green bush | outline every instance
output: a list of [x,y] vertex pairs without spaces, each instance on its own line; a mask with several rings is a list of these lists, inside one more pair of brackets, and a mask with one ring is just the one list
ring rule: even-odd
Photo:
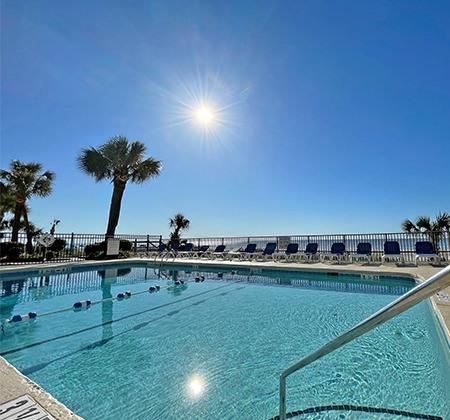
[[[87,259],[97,260],[106,258],[106,240],[101,242],[87,245],[84,249],[85,257]],[[119,256],[123,257],[127,257],[129,252],[132,248],[132,243],[127,240],[120,240],[119,249]]]
[[63,239],[59,238],[56,238],[52,245],[48,247],[48,251],[58,252],[64,250],[67,244],[67,241]]
[[121,251],[128,252],[126,251],[130,252],[132,249],[133,245],[131,241],[125,240],[120,240],[119,250]]
[[12,261],[19,259],[20,254],[24,253],[25,245],[21,243],[7,242],[3,242],[1,243],[0,244],[0,257],[5,257],[9,260],[14,260]]
[[18,260],[20,256],[23,252],[23,246],[14,246],[16,247],[11,247],[8,251],[7,256],[9,260],[14,261]]

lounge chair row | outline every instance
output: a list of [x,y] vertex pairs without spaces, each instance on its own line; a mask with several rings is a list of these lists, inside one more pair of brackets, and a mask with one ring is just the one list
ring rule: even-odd
[[[171,249],[170,251],[174,257],[183,258],[194,258],[223,259],[230,260],[234,259],[243,260],[259,260],[296,261],[320,261],[351,262],[364,261],[373,262],[372,245],[368,242],[362,242],[357,245],[356,252],[350,253],[346,252],[346,248],[344,243],[340,242],[333,243],[329,252],[318,252],[318,243],[308,243],[304,251],[300,251],[298,243],[289,243],[284,252],[277,252],[277,244],[274,242],[268,242],[263,251],[257,251],[257,244],[253,243],[248,243],[245,249],[233,250],[226,250],[226,245],[221,245],[217,246],[213,249],[206,245],[201,246],[195,251],[193,243],[186,243],[175,249]],[[415,257],[416,263],[420,260],[438,263],[442,260],[439,255],[434,251],[432,243],[428,241],[418,241],[415,245]],[[396,241],[386,241],[384,244],[384,252],[381,258],[382,263],[389,262],[405,262],[405,256],[401,253],[400,244]],[[156,257],[167,252],[167,245],[161,243],[158,249],[150,253],[150,256]]]

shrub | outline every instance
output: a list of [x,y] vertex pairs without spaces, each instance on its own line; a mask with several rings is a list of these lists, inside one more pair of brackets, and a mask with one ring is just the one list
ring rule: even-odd
[[10,249],[18,245],[16,244],[18,243],[8,242],[1,242],[0,245],[0,257],[6,257]]
[[126,251],[130,252],[132,249],[133,245],[131,241],[125,240],[120,240],[119,250],[127,252]]
[[[94,259],[94,260],[106,258],[106,240],[101,242],[87,245],[84,250],[86,260],[87,259]],[[132,243],[127,240],[120,240],[119,248],[119,252],[120,256],[128,256],[128,252],[132,250]]]
[[104,240],[103,242],[91,244],[87,245],[84,249],[84,251],[86,259],[99,259],[104,258],[104,257],[106,250],[106,243]]
[[14,246],[16,247],[11,247],[8,251],[7,255],[8,259],[13,261],[18,260],[20,256],[23,252],[23,246]]
[[48,251],[58,252],[64,250],[67,244],[67,241],[63,239],[59,238],[56,238],[52,245],[48,247]]
[[12,260],[17,260],[22,253],[24,252],[25,246],[25,245],[21,243],[7,242],[3,242],[1,243],[0,244],[0,257],[7,257],[7,259]]

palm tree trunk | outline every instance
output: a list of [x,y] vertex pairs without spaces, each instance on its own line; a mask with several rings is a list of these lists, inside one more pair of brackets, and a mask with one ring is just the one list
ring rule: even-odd
[[119,220],[122,199],[126,184],[127,183],[119,180],[114,180],[114,187],[110,205],[109,218],[106,234],[107,237],[113,237]]
[[20,220],[22,213],[22,203],[16,201],[14,211],[14,217],[13,221],[12,230],[11,242],[15,242],[16,243],[18,242],[18,238],[20,227]]
[[26,251],[29,255],[33,252],[33,248],[32,239],[33,237],[31,233],[29,223],[27,211],[26,207],[24,205],[23,211],[23,215],[25,224],[26,236],[27,236]]

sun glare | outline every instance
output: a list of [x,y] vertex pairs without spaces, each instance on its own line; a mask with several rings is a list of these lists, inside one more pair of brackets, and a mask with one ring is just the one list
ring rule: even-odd
[[203,378],[197,375],[192,375],[194,376],[190,377],[187,383],[187,388],[188,392],[191,397],[196,398],[202,395],[204,391],[205,386],[204,383]]
[[214,112],[209,108],[205,106],[201,106],[201,107],[194,111],[194,118],[200,123],[204,125],[208,125],[212,123],[214,119]]

